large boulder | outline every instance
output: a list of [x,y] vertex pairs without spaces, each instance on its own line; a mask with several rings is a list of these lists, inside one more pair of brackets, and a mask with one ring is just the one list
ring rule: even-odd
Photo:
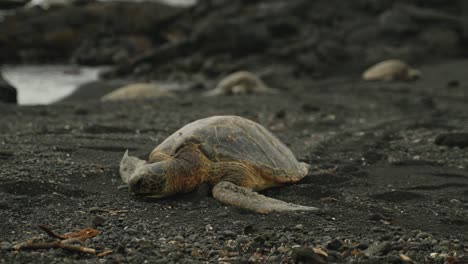
[[5,80],[4,80],[2,75],[0,73],[0,102],[11,103],[17,103],[17,92],[15,88]]
[[[14,16],[7,16],[0,26],[0,60],[4,62],[21,62],[63,61],[68,60],[72,54],[77,61],[89,64],[109,63],[147,50],[147,46],[167,41],[164,31],[166,23],[175,17],[184,9],[153,2],[138,3],[130,2],[92,2],[87,4],[76,4],[46,9],[32,8],[17,10]],[[98,56],[98,60],[91,60],[86,54],[92,54]],[[107,45],[109,49],[103,49]]]

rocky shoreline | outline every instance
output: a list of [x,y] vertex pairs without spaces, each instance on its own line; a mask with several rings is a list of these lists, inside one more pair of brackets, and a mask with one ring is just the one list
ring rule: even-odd
[[[85,86],[67,99],[54,105],[28,106],[0,103],[0,224],[0,263],[241,263],[466,263],[468,259],[468,116],[466,112],[468,85],[464,16],[468,10],[462,0],[448,4],[443,1],[297,1],[212,1],[187,9],[123,3],[91,3],[69,7],[19,12],[0,24],[0,57],[4,62],[71,61],[93,64],[110,63],[115,67],[104,75],[107,79]],[[126,149],[143,160],[156,145],[185,124],[204,117],[229,114],[246,117],[265,126],[290,147],[298,159],[319,168],[337,167],[337,174],[310,176],[296,184],[262,191],[268,197],[322,209],[319,213],[256,214],[223,205],[211,197],[209,186],[202,185],[193,193],[157,200],[138,197],[120,187],[119,162]],[[270,87],[277,89],[277,94],[248,94],[208,97],[202,95],[230,72],[246,69],[257,74]],[[362,70],[373,63],[387,58],[401,58],[421,70],[421,78],[411,82],[367,82],[360,79]],[[176,96],[134,101],[100,102],[101,96],[127,83],[156,81],[187,87],[173,90]],[[61,248],[21,250],[14,246],[36,237],[45,242],[55,241],[37,226],[46,225],[60,235],[89,227],[100,232],[74,245],[97,250],[96,254],[80,253]],[[47,39],[39,40],[38,27],[43,37],[52,32],[67,32],[62,49],[52,49]],[[130,16],[135,23],[122,22],[117,16]],[[140,13],[152,14],[149,24],[137,24],[147,18]],[[84,16],[89,23],[80,24]]]

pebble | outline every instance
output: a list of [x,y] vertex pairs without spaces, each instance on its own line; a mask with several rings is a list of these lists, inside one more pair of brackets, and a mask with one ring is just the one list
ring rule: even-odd
[[176,235],[174,238],[175,241],[183,242],[184,241],[184,237],[181,235]]
[[304,228],[303,224],[299,224],[295,226],[294,229],[296,230],[300,230],[304,229]]
[[103,217],[98,215],[96,216],[92,219],[92,224],[94,227],[98,227],[103,225],[105,223],[106,219]]
[[6,241],[2,241],[1,243],[0,241],[0,249],[3,250],[10,250],[12,248],[12,244]]
[[367,255],[371,256],[380,254],[381,255],[385,255],[389,252],[390,252],[392,248],[392,244],[390,242],[386,241],[381,243],[371,245],[365,252]]
[[456,205],[457,205],[457,206],[461,204],[461,201],[456,199],[451,199],[450,202],[451,204]]
[[333,250],[338,250],[342,245],[343,247],[343,242],[337,239],[336,239],[332,241],[327,244],[327,248]]
[[8,209],[10,208],[10,204],[5,200],[0,200],[0,209]]
[[431,236],[429,233],[422,232],[418,234],[417,233],[416,238],[424,239],[427,238]]
[[311,249],[309,248],[301,247],[300,247],[292,249],[291,257],[294,261],[294,263],[303,263],[318,264],[325,263],[325,261]]
[[369,246],[367,243],[363,242],[359,243],[356,247],[357,249],[364,250],[368,248]]
[[436,145],[441,145],[451,147],[455,147],[464,148],[468,146],[468,133],[442,133],[444,134],[439,134],[434,141]]
[[380,232],[384,233],[385,231],[386,230],[380,227],[372,227],[371,230],[373,232]]
[[225,238],[236,238],[237,236],[238,235],[234,232],[229,230],[224,230],[226,231],[221,232],[221,235]]
[[125,229],[125,232],[130,235],[134,235],[138,234],[138,231],[132,228],[129,228]]

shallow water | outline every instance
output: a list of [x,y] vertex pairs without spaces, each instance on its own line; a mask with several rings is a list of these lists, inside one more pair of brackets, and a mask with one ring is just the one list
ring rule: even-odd
[[[22,105],[49,104],[57,101],[70,94],[81,84],[98,79],[98,71],[103,68],[81,67],[67,65],[8,65],[2,67],[1,71],[4,78],[12,84],[18,91],[18,103]],[[153,0],[174,5],[183,6],[187,6],[195,4],[197,0]],[[14,10],[0,10],[0,23],[6,15],[14,14]],[[34,0],[38,4],[44,0]],[[114,0],[99,0],[102,1],[116,1]]]
[[57,101],[68,95],[76,89],[81,84],[91,81],[97,80],[99,71],[104,68],[88,67],[79,67],[71,65],[16,65],[12,66],[4,66],[2,69],[3,77],[17,89],[18,93],[18,104],[24,105],[49,104]]

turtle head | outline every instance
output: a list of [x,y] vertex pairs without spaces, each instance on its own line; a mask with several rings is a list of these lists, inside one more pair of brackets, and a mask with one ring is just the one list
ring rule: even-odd
[[136,169],[131,176],[128,183],[128,187],[130,192],[141,195],[154,198],[160,198],[168,196],[172,194],[167,187],[167,176],[164,170],[164,165],[165,161],[158,162],[144,165]]
[[122,179],[124,183],[128,184],[129,180],[131,176],[135,171],[138,168],[144,165],[146,162],[135,157],[129,156],[128,153],[128,149],[124,154],[124,155],[120,163],[120,170],[119,168],[121,179]]
[[421,76],[421,71],[417,69],[411,68],[409,70],[408,68],[406,75],[406,79],[409,81],[413,81],[419,79]]

